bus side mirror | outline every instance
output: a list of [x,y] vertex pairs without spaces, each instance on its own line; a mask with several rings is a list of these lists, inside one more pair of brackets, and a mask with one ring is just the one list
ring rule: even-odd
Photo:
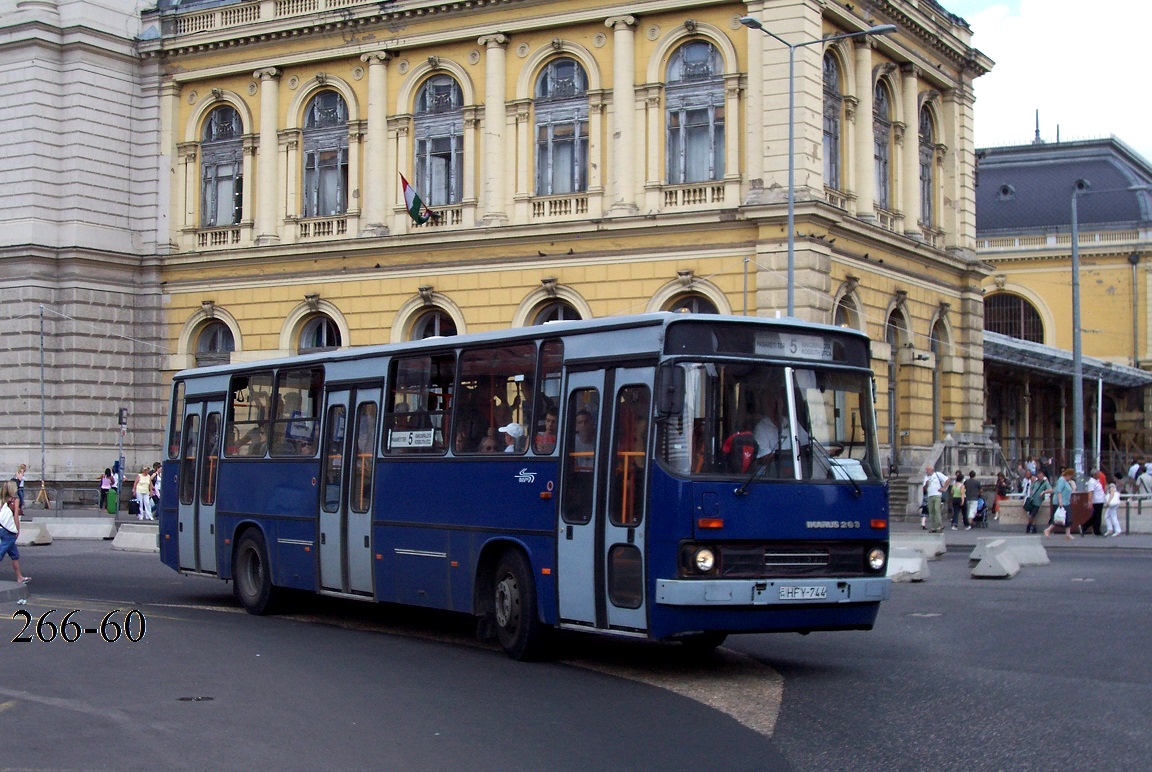
[[677,365],[662,365],[657,372],[657,411],[659,415],[664,417],[681,413],[683,408],[685,385],[685,370]]

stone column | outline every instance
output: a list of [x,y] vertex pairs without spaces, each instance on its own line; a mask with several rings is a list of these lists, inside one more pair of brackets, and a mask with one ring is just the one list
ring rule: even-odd
[[634,157],[638,146],[635,128],[635,55],[634,28],[638,20],[631,15],[608,18],[604,24],[614,31],[613,97],[614,115],[611,137],[612,147],[612,173],[610,179],[610,215],[629,215],[637,213],[635,186]]
[[361,236],[388,236],[385,214],[385,193],[391,185],[398,185],[387,152],[387,63],[392,55],[381,51],[362,55],[360,59],[368,65],[368,96],[365,150],[365,178],[363,182],[362,215]]
[[277,244],[280,240],[276,220],[276,205],[279,195],[277,168],[278,146],[278,97],[280,71],[275,68],[264,68],[254,72],[253,77],[260,83],[260,107],[257,194],[258,210],[256,218],[256,245]]
[[506,47],[509,41],[508,36],[500,33],[478,38],[478,44],[486,48],[486,75],[484,101],[483,168],[483,185],[481,206],[484,214],[479,224],[486,226],[505,224],[509,220],[506,211],[505,180],[506,174],[504,130],[506,115]]
[[874,164],[873,101],[873,85],[870,40],[857,40],[855,51],[855,79],[857,102],[854,156],[857,217],[870,219],[875,217],[874,206],[875,173]]
[[903,146],[902,209],[904,216],[904,233],[914,238],[921,238],[921,230],[919,222],[922,217],[920,195],[918,81],[917,70],[913,64],[905,64],[901,66],[902,78],[902,96],[905,130]]

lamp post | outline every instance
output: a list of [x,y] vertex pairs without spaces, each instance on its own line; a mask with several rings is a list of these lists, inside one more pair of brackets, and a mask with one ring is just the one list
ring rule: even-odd
[[740,23],[749,28],[761,31],[788,48],[789,65],[788,82],[788,152],[787,209],[787,310],[788,316],[794,316],[795,232],[794,228],[795,212],[794,159],[794,62],[796,49],[812,45],[821,44],[849,38],[888,34],[897,30],[897,26],[889,24],[873,26],[865,30],[828,36],[793,44],[789,43],[763,26],[759,20],[749,16],[740,17]]
[[1152,186],[1144,185],[1134,185],[1127,188],[1092,191],[1089,180],[1081,178],[1077,180],[1073,186],[1071,197],[1071,260],[1072,282],[1073,373],[1073,465],[1078,483],[1085,477],[1084,448],[1083,365],[1081,343],[1081,310],[1080,298],[1078,204],[1079,198],[1085,195],[1142,191],[1151,190]]

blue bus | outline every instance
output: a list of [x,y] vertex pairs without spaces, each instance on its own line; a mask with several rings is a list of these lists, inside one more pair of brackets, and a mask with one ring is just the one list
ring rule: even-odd
[[514,659],[540,656],[555,629],[674,641],[707,650],[734,633],[871,629],[889,589],[887,488],[880,471],[868,337],[855,331],[801,322],[688,314],[647,314],[324,352],[275,360],[185,370],[174,376],[160,518],[161,561],[177,571],[231,580],[237,601],[252,614],[268,613],[287,600],[285,589],[471,613]]

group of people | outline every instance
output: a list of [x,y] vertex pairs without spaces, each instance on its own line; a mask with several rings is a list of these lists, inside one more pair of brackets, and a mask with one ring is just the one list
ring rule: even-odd
[[964,530],[970,530],[977,519],[987,517],[985,510],[987,505],[982,493],[982,484],[976,477],[976,471],[970,471],[966,479],[962,471],[957,470],[952,478],[928,465],[922,487],[926,509],[921,519],[921,527],[935,533],[943,531],[941,508],[946,496],[951,505],[951,530],[957,530],[962,522]]
[[14,476],[0,487],[0,547],[0,561],[6,555],[11,559],[16,581],[21,584],[26,584],[31,581],[31,576],[23,575],[20,565],[20,555],[16,543],[20,528],[20,521],[24,508],[24,476],[27,469],[26,465],[20,464]]
[[[1019,488],[1027,521],[1025,527],[1026,533],[1038,533],[1037,516],[1045,503],[1050,504],[1050,520],[1043,533],[1047,538],[1059,529],[1067,539],[1074,539],[1073,531],[1077,528],[1081,535],[1118,536],[1122,534],[1118,515],[1121,493],[1118,484],[1109,482],[1105,474],[1098,468],[1091,470],[1084,483],[1084,489],[1089,495],[1092,507],[1092,516],[1080,526],[1074,525],[1071,509],[1072,495],[1077,489],[1074,470],[1069,468],[1050,479],[1047,459],[1036,460],[1030,456],[1021,466]],[[961,522],[966,530],[971,528],[973,517],[982,501],[981,486],[974,471],[969,472],[967,480],[959,470],[952,479],[929,465],[922,483],[925,505],[921,526],[936,532],[942,531],[941,510],[944,501],[950,500],[952,505],[951,528],[956,531]],[[1003,474],[999,474],[996,481],[993,514],[998,520],[999,505],[1008,496],[1009,486]],[[1152,478],[1152,469],[1139,472]],[[1129,470],[1129,477],[1138,472]]]
[[[150,466],[143,465],[132,487],[133,500],[137,506],[137,519],[142,520],[155,520],[154,513],[159,503],[161,488],[161,462],[156,462]],[[119,462],[115,462],[113,467],[105,469],[99,481],[100,498],[98,508],[102,510],[107,506],[109,493],[113,489],[120,489],[120,473]]]
[[[510,421],[504,425],[488,429],[477,443],[473,441],[466,428],[459,428],[456,433],[453,447],[454,453],[518,453],[525,450],[528,431],[523,424],[514,421]],[[558,423],[558,411],[550,405],[546,410],[541,431],[537,432],[533,440],[534,451],[538,454],[551,454],[556,447]]]

